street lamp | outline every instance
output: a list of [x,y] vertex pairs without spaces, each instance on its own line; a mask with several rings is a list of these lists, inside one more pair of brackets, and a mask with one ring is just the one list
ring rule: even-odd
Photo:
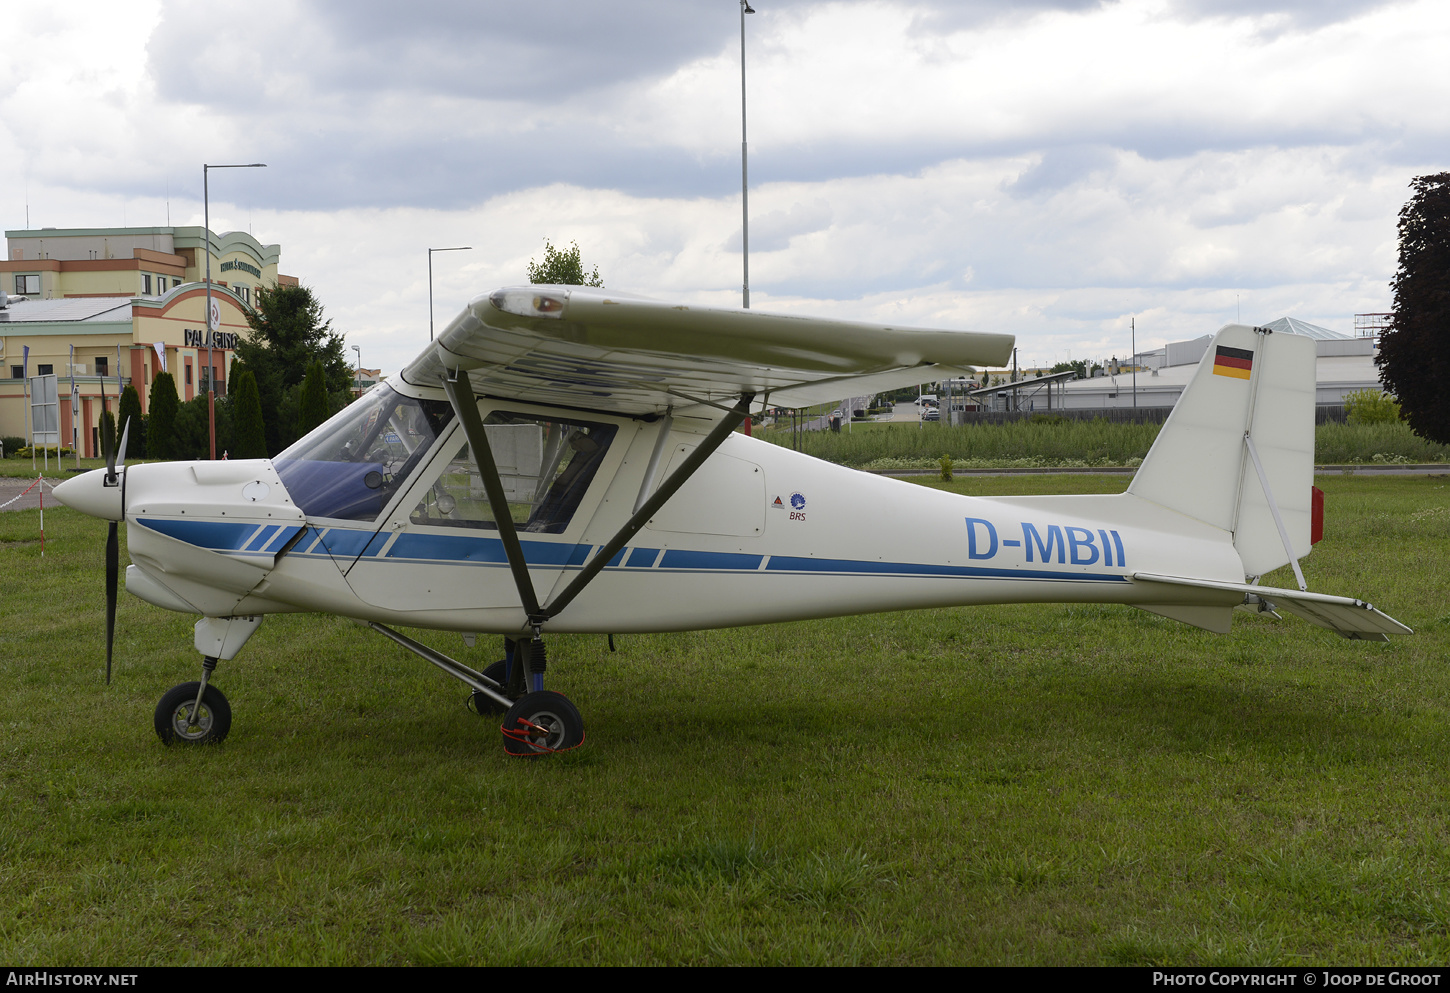
[[356,353],[357,359],[355,374],[355,389],[359,398],[362,392],[360,384],[361,365],[360,346],[352,345],[352,349]]
[[212,334],[219,329],[220,321],[218,313],[214,323],[212,307],[211,248],[211,233],[209,223],[209,190],[208,173],[211,168],[266,168],[264,163],[212,165],[204,163],[204,230],[206,262],[206,301],[205,320],[208,331],[208,389],[210,456],[211,460],[216,460],[215,419],[214,407],[215,395],[215,369],[213,362]]
[[742,300],[744,309],[749,309],[748,242],[748,185],[746,115],[745,37],[745,15],[755,13],[747,0],[740,0],[741,42],[742,110],[742,234],[743,268]]
[[429,292],[430,322],[430,342],[434,337],[434,326],[431,255],[435,252],[452,251],[471,250],[471,246],[460,246],[462,247],[439,248],[428,248],[428,270]]

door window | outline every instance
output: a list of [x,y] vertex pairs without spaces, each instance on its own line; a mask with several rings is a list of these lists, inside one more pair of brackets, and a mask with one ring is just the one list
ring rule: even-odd
[[[604,459],[617,430],[613,424],[539,418],[496,410],[487,417],[484,426],[514,525],[521,532],[557,534],[564,532]],[[463,442],[409,516],[413,524],[447,527],[498,529],[470,444]]]

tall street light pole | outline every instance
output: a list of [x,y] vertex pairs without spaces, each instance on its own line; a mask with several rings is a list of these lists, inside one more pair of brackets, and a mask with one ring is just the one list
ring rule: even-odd
[[355,389],[359,398],[362,392],[359,383],[359,379],[361,371],[361,363],[360,346],[352,345],[352,349],[356,353],[357,359],[355,374]]
[[749,309],[750,304],[749,291],[748,241],[748,169],[746,111],[745,38],[745,15],[755,12],[746,0],[740,0],[742,103],[742,233],[743,267],[742,304],[744,309]]
[[439,248],[428,248],[428,275],[430,319],[430,342],[434,339],[433,290],[432,285],[432,272],[431,257],[434,252],[471,250],[471,246],[460,246],[462,247]]
[[1131,348],[1132,346],[1132,353],[1131,360],[1133,365],[1132,376],[1133,406],[1135,410],[1137,406],[1136,371],[1136,339],[1135,316],[1130,319],[1130,329],[1132,337]]
[[208,403],[210,458],[216,460],[215,417],[215,368],[213,364],[213,336],[220,326],[219,313],[214,315],[212,310],[211,243],[211,234],[209,222],[209,170],[213,168],[265,168],[266,164],[261,163],[241,164],[204,164],[204,231],[206,262],[206,304],[205,319],[208,331]]

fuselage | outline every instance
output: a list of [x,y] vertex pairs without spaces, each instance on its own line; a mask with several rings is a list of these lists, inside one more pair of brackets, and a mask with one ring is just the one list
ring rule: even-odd
[[[546,629],[554,631],[613,633],[694,629],[916,608],[1012,602],[1144,602],[1147,597],[1128,577],[1138,571],[1242,583],[1245,571],[1228,533],[1132,495],[972,498],[848,469],[735,433]],[[463,428],[450,420],[373,482],[367,461],[301,463],[297,459],[132,465],[127,471],[128,590],[158,605],[215,617],[294,611],[320,611],[388,623],[471,632],[517,633],[527,622],[498,532],[482,512],[469,515],[477,484],[461,473]],[[518,462],[547,460],[550,419],[591,428],[586,474],[562,468],[552,489],[527,481],[528,467],[505,477],[519,502],[521,542],[540,601],[547,604],[614,535],[643,500],[704,436],[711,423],[680,416],[648,420],[481,400],[492,443]],[[99,516],[109,516],[94,472],[62,486],[59,497]],[[1185,590],[1185,603],[1226,603],[1223,595]]]

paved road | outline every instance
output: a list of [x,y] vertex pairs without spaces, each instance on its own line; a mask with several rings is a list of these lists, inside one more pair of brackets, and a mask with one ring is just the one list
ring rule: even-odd
[[[32,478],[10,478],[0,477],[0,509],[9,511],[34,509],[40,506],[40,487],[35,486],[36,480]],[[50,491],[62,479],[45,477],[41,484],[45,490],[45,505],[51,507],[60,506],[59,502],[54,499]]]

